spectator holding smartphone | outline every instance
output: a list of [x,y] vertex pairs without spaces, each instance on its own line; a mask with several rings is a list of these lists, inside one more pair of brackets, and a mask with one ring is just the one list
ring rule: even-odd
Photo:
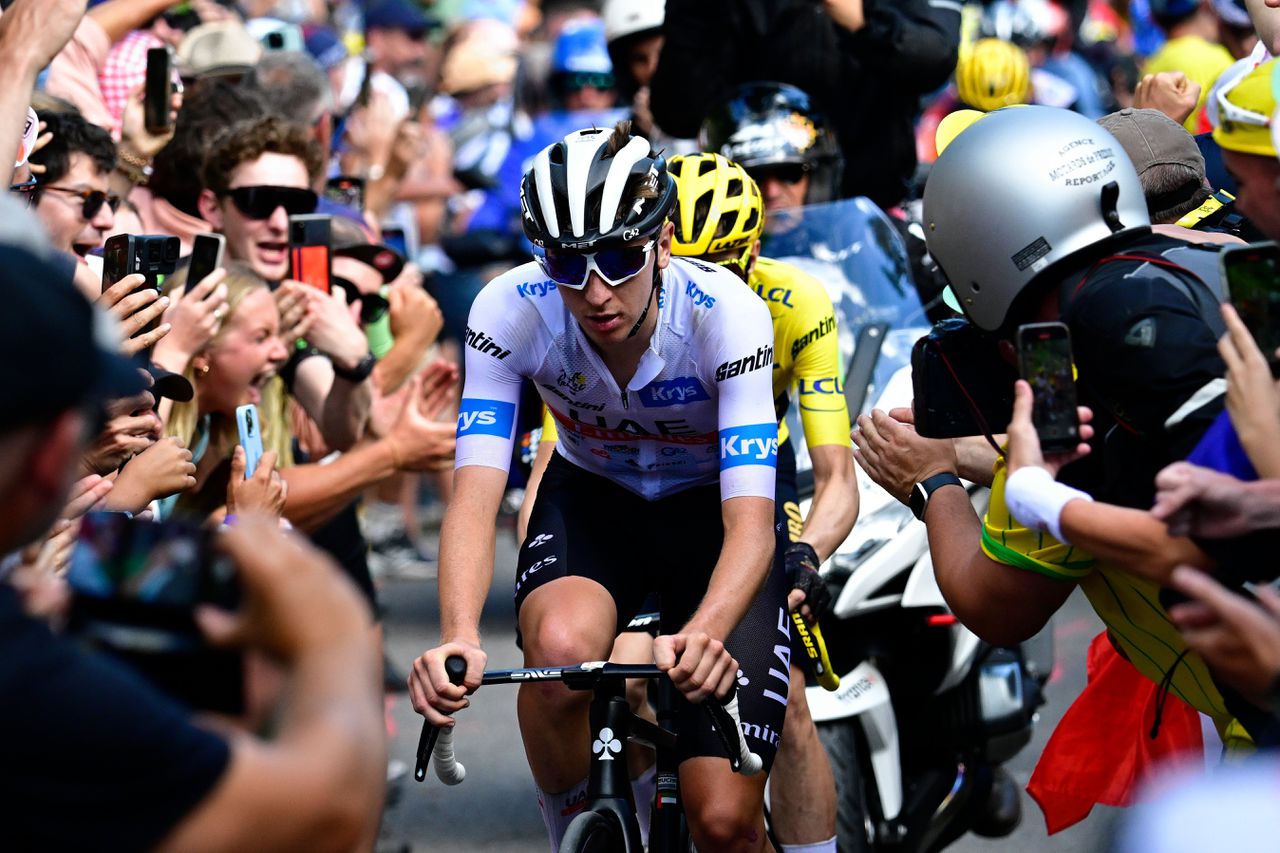
[[[381,804],[385,758],[375,662],[368,643],[368,619],[354,591],[315,550],[249,517],[225,538],[225,547],[237,564],[245,601],[239,614],[199,610],[197,618],[211,643],[257,650],[283,663],[289,685],[272,742],[211,729],[117,662],[83,650],[24,613],[16,589],[0,586],[0,724],[16,734],[0,745],[0,778],[7,802],[6,841],[17,849],[144,849],[183,850],[351,849],[371,835]],[[95,414],[109,398],[130,397],[143,387],[135,367],[102,345],[91,305],[76,292],[67,271],[31,246],[0,245],[0,294],[5,304],[0,375],[7,403],[0,438],[0,551],[11,552],[42,539],[64,507]],[[53,346],[58,353],[36,376],[28,368],[29,353]],[[0,216],[23,217],[13,201],[0,199]],[[75,819],[67,819],[68,803],[75,803]]]

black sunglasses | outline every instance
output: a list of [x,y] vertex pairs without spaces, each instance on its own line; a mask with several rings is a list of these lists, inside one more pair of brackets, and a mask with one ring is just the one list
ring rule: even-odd
[[758,184],[762,184],[768,178],[773,178],[789,185],[795,185],[803,179],[810,169],[806,164],[793,163],[759,167],[747,170],[749,174]]
[[360,316],[362,325],[370,325],[379,321],[385,317],[389,311],[389,301],[379,293],[363,293],[352,281],[334,275],[331,279],[333,284],[339,286],[344,292],[349,303],[360,303]]
[[120,196],[98,190],[79,190],[63,187],[47,185],[39,185],[33,192],[57,191],[80,198],[82,202],[82,216],[86,221],[94,219],[101,210],[104,204],[110,207],[113,213],[117,211],[121,202]]
[[318,204],[318,196],[313,190],[289,187],[265,186],[249,186],[231,189],[226,193],[240,212],[248,218],[260,220],[270,217],[277,208],[283,207],[290,216],[314,213]]
[[9,192],[21,195],[25,206],[29,208],[34,204],[37,197],[38,181],[34,176],[24,181],[9,185]]

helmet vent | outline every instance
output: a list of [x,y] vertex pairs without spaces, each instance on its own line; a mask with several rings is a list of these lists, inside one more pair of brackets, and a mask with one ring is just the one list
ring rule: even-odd
[[747,219],[743,226],[743,230],[749,233],[754,231],[757,227],[758,221],[758,211],[755,209],[751,209]]
[[737,178],[733,178],[727,183],[726,194],[728,198],[737,198],[743,194],[743,185],[741,180]]
[[715,159],[712,157],[705,157],[699,159],[699,169],[698,176],[700,177],[714,170],[717,165]]

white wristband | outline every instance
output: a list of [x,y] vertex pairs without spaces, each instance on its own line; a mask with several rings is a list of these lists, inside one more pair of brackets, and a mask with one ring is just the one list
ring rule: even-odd
[[1004,495],[1006,507],[1016,520],[1029,529],[1049,532],[1057,541],[1069,544],[1063,534],[1060,525],[1061,514],[1066,504],[1077,499],[1094,500],[1089,494],[1056,481],[1046,468],[1027,466],[1019,469],[1006,479]]

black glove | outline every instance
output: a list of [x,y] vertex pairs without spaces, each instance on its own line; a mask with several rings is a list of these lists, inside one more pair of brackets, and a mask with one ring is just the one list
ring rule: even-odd
[[815,619],[828,613],[832,605],[831,595],[824,578],[818,572],[820,561],[816,552],[810,544],[805,542],[794,542],[787,547],[784,553],[784,561],[785,571],[791,588],[801,590],[805,595],[805,601]]

